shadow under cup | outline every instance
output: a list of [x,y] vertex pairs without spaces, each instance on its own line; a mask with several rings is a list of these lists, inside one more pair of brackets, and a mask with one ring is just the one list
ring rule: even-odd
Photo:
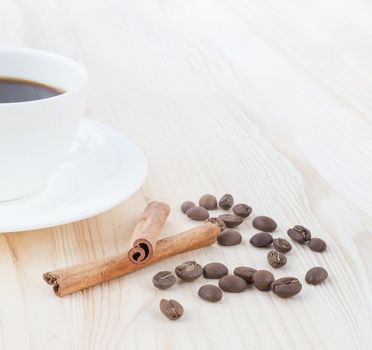
[[64,155],[68,152],[76,134],[80,121],[84,113],[87,79],[87,71],[82,65],[68,58],[44,51],[22,48],[0,48],[0,77],[12,78],[32,81],[56,88],[65,92],[56,96],[24,102],[0,103],[0,202],[18,199],[33,193],[43,187],[56,170]]

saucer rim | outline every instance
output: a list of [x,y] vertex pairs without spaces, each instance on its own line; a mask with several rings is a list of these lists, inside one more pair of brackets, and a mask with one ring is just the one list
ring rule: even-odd
[[[17,224],[10,226],[0,224],[0,234],[15,233],[15,232],[30,231],[49,228],[69,224],[89,218],[105,212],[109,210],[128,199],[141,188],[148,174],[148,161],[143,151],[139,145],[125,135],[111,127],[100,122],[86,118],[82,118],[80,125],[80,128],[85,128],[94,127],[100,129],[106,134],[114,134],[118,137],[124,139],[132,145],[138,152],[141,156],[140,162],[143,169],[141,176],[136,181],[136,185],[129,191],[116,192],[112,200],[107,200],[103,205],[97,206],[89,210],[89,207],[86,207],[77,214],[72,214],[67,218],[62,215],[57,217],[53,220],[49,221],[45,220],[25,223]],[[34,195],[20,200],[24,203],[36,197]],[[47,185],[38,192],[38,195],[42,194]],[[2,202],[2,207],[6,207],[6,202]],[[57,170],[56,175],[59,171],[61,170]],[[13,206],[16,203],[12,202]]]

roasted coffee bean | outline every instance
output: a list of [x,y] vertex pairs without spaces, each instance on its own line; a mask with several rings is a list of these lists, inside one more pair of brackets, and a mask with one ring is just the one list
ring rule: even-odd
[[282,298],[286,298],[291,297],[297,294],[301,291],[302,287],[302,286],[298,279],[294,277],[286,277],[275,280],[272,284],[273,293]]
[[326,250],[327,249],[327,245],[325,241],[319,238],[312,238],[308,241],[308,245],[311,250],[318,252],[322,252]]
[[271,218],[266,216],[257,216],[252,222],[253,227],[254,227],[259,230],[266,232],[270,232],[274,231],[277,227],[277,225],[275,221]]
[[194,261],[187,261],[182,264],[176,267],[175,270],[176,275],[182,280],[186,282],[190,282],[195,280],[201,276],[203,271],[203,270],[202,266]]
[[324,268],[320,267],[312,267],[306,274],[305,279],[308,284],[316,285],[322,282],[328,277],[328,273],[327,272]]
[[242,240],[242,236],[237,230],[231,229],[226,229],[217,237],[217,241],[219,245],[226,246],[230,246],[239,244]]
[[224,291],[232,293],[238,293],[244,291],[248,286],[247,282],[242,278],[238,276],[234,275],[229,275],[222,277],[219,281],[219,287]]
[[226,225],[225,225],[224,221],[216,217],[211,217],[213,218],[208,219],[208,221],[218,226],[220,230],[220,232],[221,232],[226,229]]
[[295,225],[295,226],[287,231],[288,236],[294,240],[296,242],[302,244],[311,239],[311,234],[310,230],[303,226],[299,225]]
[[292,249],[292,245],[285,239],[281,238],[276,238],[274,239],[273,240],[273,246],[275,249],[276,250],[282,253],[287,253]]
[[203,270],[203,274],[205,278],[212,279],[218,279],[228,274],[228,270],[226,266],[224,264],[216,262],[212,262],[214,263],[210,263],[204,266]]
[[162,299],[160,302],[160,311],[170,320],[176,320],[182,317],[184,310],[181,304],[175,300],[171,299],[170,300]]
[[182,203],[181,208],[182,212],[186,214],[187,211],[192,208],[195,207],[195,203],[191,201],[184,201],[186,202]]
[[199,200],[199,206],[203,207],[208,210],[213,210],[217,208],[217,200],[215,196],[210,194],[204,194]]
[[250,242],[253,246],[258,247],[266,247],[270,245],[273,241],[273,239],[272,235],[266,232],[259,232],[261,233],[257,233],[251,237]]
[[274,281],[274,277],[272,273],[266,270],[259,270],[254,273],[252,277],[253,285],[258,289],[261,291],[267,291],[271,289],[271,285]]
[[228,194],[224,194],[219,201],[219,205],[221,209],[227,210],[231,208],[233,206],[234,200],[232,196],[233,195]]
[[267,259],[270,265],[275,268],[279,268],[283,266],[287,263],[287,259],[286,259],[285,255],[280,252],[273,250],[271,250],[267,255]]
[[154,275],[152,281],[154,286],[162,290],[169,288],[176,283],[176,277],[169,271],[161,271]]
[[209,218],[209,214],[207,210],[205,208],[201,207],[191,207],[186,213],[186,214],[190,219],[198,221],[203,221]]
[[221,289],[216,286],[209,284],[208,284],[201,287],[198,292],[198,295],[203,299],[210,302],[217,302],[221,300],[223,296]]
[[233,228],[239,226],[244,220],[244,218],[238,216],[233,214],[222,214],[217,217],[224,221],[227,228]]
[[244,218],[248,217],[251,213],[252,212],[252,208],[249,206],[245,204],[238,204],[234,206],[232,210],[234,213],[234,214],[243,218]]
[[256,272],[256,269],[255,269],[248,267],[241,266],[234,269],[234,275],[238,276],[244,279],[248,284],[252,284],[253,282],[252,278],[254,273]]

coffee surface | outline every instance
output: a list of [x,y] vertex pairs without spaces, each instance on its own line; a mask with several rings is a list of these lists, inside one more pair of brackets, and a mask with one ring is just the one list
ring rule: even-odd
[[23,102],[43,99],[59,95],[65,91],[38,82],[14,78],[6,77],[0,77],[0,103],[6,103]]

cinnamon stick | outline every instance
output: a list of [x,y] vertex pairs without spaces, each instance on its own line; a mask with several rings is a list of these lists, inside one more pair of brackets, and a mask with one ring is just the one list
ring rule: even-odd
[[79,291],[128,274],[147,266],[172,256],[200,248],[210,245],[215,242],[218,235],[221,231],[221,225],[219,221],[211,221],[179,234],[159,240],[156,245],[153,256],[148,259],[145,264],[134,264],[129,260],[127,252],[104,258],[94,261],[80,264],[55,270],[50,272],[44,273],[43,278],[48,284],[53,286],[53,290],[57,296],[64,296]]
[[144,264],[153,254],[154,248],[158,239],[160,232],[164,225],[169,214],[170,210],[169,206],[166,204],[161,202],[153,201],[148,204],[144,211],[131,236],[130,243],[131,248],[128,252],[128,257],[131,262],[135,264]]

